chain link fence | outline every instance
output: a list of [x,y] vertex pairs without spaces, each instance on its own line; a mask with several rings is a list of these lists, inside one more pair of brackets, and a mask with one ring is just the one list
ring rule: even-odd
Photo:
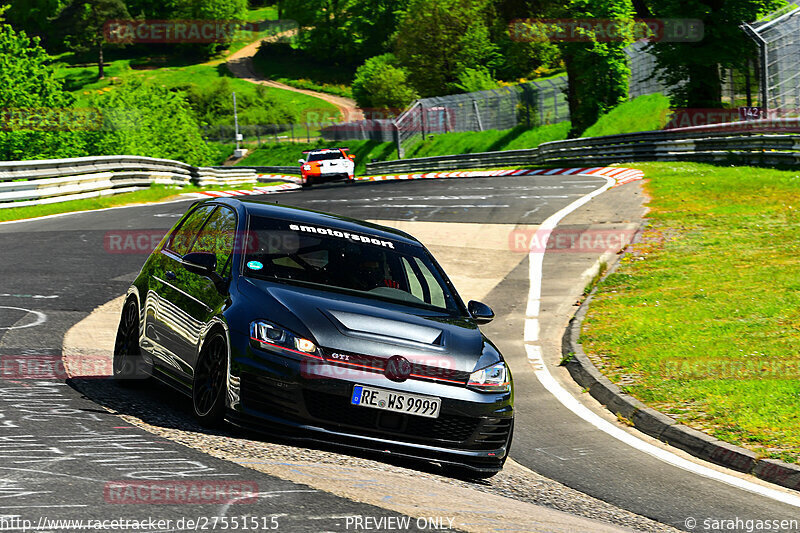
[[569,112],[566,97],[567,78],[563,76],[553,79],[516,85],[492,90],[421,99],[417,101],[393,122],[396,129],[394,133],[399,157],[403,157],[409,147],[433,134],[509,129],[522,124],[532,127],[569,120]]
[[768,116],[773,117],[800,116],[800,8],[799,1],[795,1],[751,24],[743,24],[743,29],[759,44],[761,69],[760,90],[763,97],[762,107]]

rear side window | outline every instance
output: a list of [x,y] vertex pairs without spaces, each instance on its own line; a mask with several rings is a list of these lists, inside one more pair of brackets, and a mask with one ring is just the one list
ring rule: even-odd
[[235,213],[230,209],[223,207],[218,207],[208,220],[200,232],[191,248],[191,252],[201,252],[214,253],[217,258],[217,273],[224,277],[229,269],[229,262],[234,246],[236,223]]
[[168,249],[181,256],[185,255],[190,249],[199,231],[202,227],[208,217],[214,209],[213,205],[202,206],[193,211],[171,235],[167,247]]

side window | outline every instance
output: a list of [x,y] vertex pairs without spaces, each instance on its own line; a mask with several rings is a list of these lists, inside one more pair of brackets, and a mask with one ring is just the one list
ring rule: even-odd
[[428,286],[428,290],[430,295],[430,299],[429,303],[439,307],[446,307],[446,304],[443,290],[433,274],[425,264],[420,259],[415,257],[416,262]]
[[401,259],[408,282],[409,292],[414,296],[426,303],[442,307],[446,306],[444,294],[434,275],[424,263],[420,259],[415,257],[411,262],[405,258]]
[[402,263],[408,283],[409,292],[422,301],[426,301],[422,286],[416,274],[407,259],[402,257]]
[[228,262],[232,254],[235,239],[236,221],[235,213],[230,209],[220,206],[211,216],[200,232],[191,248],[191,252],[203,252],[214,253],[217,257],[217,273],[224,277],[229,270]]
[[189,250],[198,232],[209,215],[215,207],[210,205],[200,207],[193,211],[172,234],[167,245],[168,249],[181,256],[185,255]]

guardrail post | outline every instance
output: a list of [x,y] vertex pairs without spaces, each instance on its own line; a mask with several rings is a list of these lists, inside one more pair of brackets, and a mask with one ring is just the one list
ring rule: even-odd
[[478,126],[478,131],[483,131],[483,127],[480,113],[477,102],[476,100],[473,100],[473,108],[475,113]]
[[394,140],[397,150],[399,160],[404,157],[403,149],[400,137],[399,130],[397,123],[392,123],[392,128]]

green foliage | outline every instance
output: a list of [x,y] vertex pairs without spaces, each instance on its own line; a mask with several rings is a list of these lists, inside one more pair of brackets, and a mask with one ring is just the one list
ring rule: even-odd
[[280,4],[282,17],[296,20],[303,29],[296,40],[301,49],[316,58],[338,64],[357,65],[372,55],[389,52],[389,38],[396,28],[399,11],[404,8],[409,0],[283,0]]
[[628,102],[621,104],[599,118],[597,122],[583,132],[582,137],[588,137],[647,131],[662,129],[667,122],[671,104],[669,98],[659,93],[641,96]]
[[28,35],[36,35],[44,39],[49,25],[48,21],[57,15],[67,2],[66,0],[6,0],[8,3],[8,9],[5,14],[5,18],[7,22],[17,29],[25,31]]
[[50,64],[50,58],[40,46],[38,38],[30,39],[22,32],[16,32],[10,25],[0,25],[0,109],[4,110],[4,131],[0,131],[0,158],[5,160],[70,156],[74,153],[78,155],[86,155],[85,144],[80,125],[70,119],[70,108],[73,104],[73,98],[62,90],[61,82],[56,79],[54,69]]
[[295,87],[328,93],[350,98],[354,97],[350,87],[353,77],[353,69],[348,66],[335,65],[329,61],[320,59],[288,43],[282,43],[262,42],[257,53],[253,59],[254,65],[258,73],[269,79]]
[[655,43],[651,48],[657,59],[661,79],[670,86],[686,81],[671,94],[673,102],[677,107],[704,108],[722,108],[721,80],[718,70],[712,66],[718,65],[747,70],[749,60],[757,60],[757,49],[755,43],[738,27],[743,21],[750,22],[785,4],[785,0],[728,0],[724,2],[713,0],[657,0],[647,0],[646,4],[655,16],[667,18],[677,17],[700,19],[704,24],[704,35],[698,42],[684,43]]
[[494,89],[498,87],[497,81],[492,78],[491,74],[484,69],[465,68],[458,76],[458,82],[453,85],[464,93],[473,92]]
[[[597,120],[600,116],[627,99],[630,70],[624,49],[632,40],[632,36],[612,42],[600,42],[591,30],[585,33],[591,42],[562,42],[560,46],[569,77],[568,98],[573,129],[571,135],[578,135]],[[565,4],[566,14],[577,19],[595,18],[624,21],[631,19],[634,13],[631,0],[570,0]]]
[[94,98],[92,104],[102,112],[104,121],[103,131],[93,132],[93,152],[99,154],[138,155],[179,160],[195,165],[203,165],[211,162],[213,154],[200,135],[198,123],[183,93],[172,91],[149,83],[131,82],[119,89]]
[[352,85],[353,94],[359,106],[364,108],[401,110],[418,97],[408,83],[406,71],[396,65],[396,58],[391,54],[385,54],[368,59],[362,66],[358,68]]
[[248,0],[172,0],[168,4],[171,8],[168,14],[177,19],[210,20],[224,21],[231,20],[239,20],[243,19],[248,7]]
[[74,0],[60,11],[54,24],[57,34],[63,38],[64,43],[69,49],[79,52],[93,51],[97,53],[99,72],[99,77],[104,78],[103,64],[104,62],[103,51],[105,40],[104,32],[105,24],[110,20],[131,18],[123,0]]
[[411,83],[422,96],[432,96],[458,92],[459,75],[466,69],[487,68],[491,70],[497,66],[497,47],[489,39],[489,0],[411,0],[398,27],[395,43],[395,51],[400,63],[408,70]]
[[[235,90],[230,78],[221,78],[214,81],[210,86],[198,85],[192,85],[185,87],[189,104],[201,122],[210,125],[232,124],[234,114],[232,94]],[[267,87],[256,84],[254,92],[237,93],[237,111],[240,124],[283,124],[296,123],[300,118],[298,110],[277,101]]]

